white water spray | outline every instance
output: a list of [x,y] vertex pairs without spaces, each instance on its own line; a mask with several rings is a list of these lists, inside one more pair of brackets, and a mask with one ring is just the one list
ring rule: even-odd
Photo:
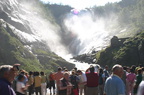
[[[98,50],[102,48],[103,47],[107,46],[110,39],[115,34],[111,35],[109,34],[112,32],[114,32],[110,30],[110,25],[114,24],[116,23],[116,19],[110,18],[99,18],[95,20],[94,21],[95,17],[94,17],[88,12],[83,13],[82,15],[68,14],[66,18],[64,20],[64,25],[66,30],[65,33],[69,33],[70,32],[70,35],[66,37],[72,37],[73,39],[67,42],[69,44],[65,44],[63,41],[63,37],[59,35],[61,34],[59,33],[64,33],[62,32],[60,32],[60,27],[59,27],[55,24],[51,23],[51,22],[44,18],[43,18],[42,14],[39,14],[38,11],[42,9],[31,2],[24,2],[20,3],[20,1],[14,0],[9,0],[10,5],[11,5],[13,10],[11,11],[12,13],[9,17],[16,22],[18,22],[23,25],[26,26],[28,25],[31,31],[22,31],[16,28],[15,29],[16,34],[20,36],[23,41],[31,42],[35,42],[40,41],[46,44],[51,50],[52,51],[69,61],[69,57],[70,58],[74,55],[82,54],[85,53],[89,52],[92,47],[96,48]],[[0,3],[4,3],[7,4],[8,2],[4,0],[5,1],[0,2]],[[36,12],[36,9],[40,9],[38,10]],[[3,10],[6,12],[4,8]],[[113,17],[116,18],[116,16]],[[27,26],[26,29],[28,29]],[[108,29],[109,27],[109,31]]]
[[117,34],[113,33],[115,34],[111,34],[113,31],[109,28],[111,28],[111,26],[115,24],[117,20],[117,17],[114,15],[111,16],[114,18],[98,18],[95,20],[93,20],[97,17],[93,17],[91,13],[87,12],[83,13],[81,14],[83,15],[79,15],[71,14],[66,17],[64,21],[65,27],[66,25],[67,32],[69,31],[71,32],[71,36],[74,36],[75,38],[74,40],[70,42],[69,47],[74,53],[76,55],[80,54],[87,53],[93,48],[96,48],[94,49],[99,50],[105,47],[109,44],[109,42],[112,37],[113,36]]

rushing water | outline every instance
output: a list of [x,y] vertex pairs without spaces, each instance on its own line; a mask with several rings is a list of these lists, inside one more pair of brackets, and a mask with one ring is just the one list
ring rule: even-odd
[[[24,29],[16,25],[11,26],[15,31],[15,32],[21,39],[23,41],[30,43],[38,42],[38,41],[42,42],[47,45],[50,49],[52,51],[69,61],[69,60],[72,56],[89,52],[92,48],[98,50],[108,45],[109,40],[116,34],[112,34],[113,31],[109,28],[114,24],[116,24],[116,17],[117,16],[113,15],[109,18],[97,18],[92,14],[86,11],[78,14],[82,14],[80,15],[74,14],[71,12],[66,16],[63,22],[65,22],[63,24],[65,28],[65,32],[61,31],[59,27],[52,23],[48,20],[44,18],[43,18],[42,14],[39,14],[38,9],[42,11],[40,7],[34,4],[36,3],[32,2],[28,2],[30,0],[20,0],[22,1],[14,0],[1,0],[0,3],[1,11],[5,12],[10,20],[7,20],[8,23],[19,23],[19,26],[21,25],[25,26]],[[86,69],[84,68],[90,65],[86,64],[83,64],[83,65],[76,63],[76,66],[81,69]],[[61,36],[62,33],[66,33],[63,35],[70,34],[65,37]],[[73,40],[67,40],[70,36]],[[27,2],[23,2],[23,1],[27,1]],[[36,7],[37,11],[35,9]],[[62,41],[66,40],[65,41],[65,42]]]

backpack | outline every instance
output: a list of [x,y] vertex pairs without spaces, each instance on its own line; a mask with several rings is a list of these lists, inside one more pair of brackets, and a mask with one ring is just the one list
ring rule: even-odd
[[103,80],[101,72],[99,75],[99,85],[102,85],[103,84]]
[[77,88],[78,86],[78,77],[75,75],[71,75],[70,77],[70,81],[73,86],[73,88]]

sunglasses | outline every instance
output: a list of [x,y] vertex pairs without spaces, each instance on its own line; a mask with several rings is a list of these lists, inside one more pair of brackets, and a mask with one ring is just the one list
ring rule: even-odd
[[19,68],[19,64],[15,64],[13,67],[13,68],[10,69],[13,71],[19,71],[20,69]]
[[18,70],[20,70],[18,65],[15,65],[13,66],[14,70],[20,71]]

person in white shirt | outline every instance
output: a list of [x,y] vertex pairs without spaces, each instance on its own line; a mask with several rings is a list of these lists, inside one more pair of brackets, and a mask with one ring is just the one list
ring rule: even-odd
[[84,90],[84,95],[85,95],[86,91],[86,85],[87,79],[85,73],[84,73],[80,70],[78,70],[77,73],[79,76],[80,81],[79,84],[80,95],[82,95],[82,94]]
[[139,86],[138,88],[138,92],[137,95],[144,95],[144,81],[142,81]]
[[25,86],[24,82],[23,82],[25,78],[24,75],[20,74],[21,75],[18,75],[16,86],[16,91],[17,95],[25,95],[25,91],[27,90],[28,86],[28,85]]

